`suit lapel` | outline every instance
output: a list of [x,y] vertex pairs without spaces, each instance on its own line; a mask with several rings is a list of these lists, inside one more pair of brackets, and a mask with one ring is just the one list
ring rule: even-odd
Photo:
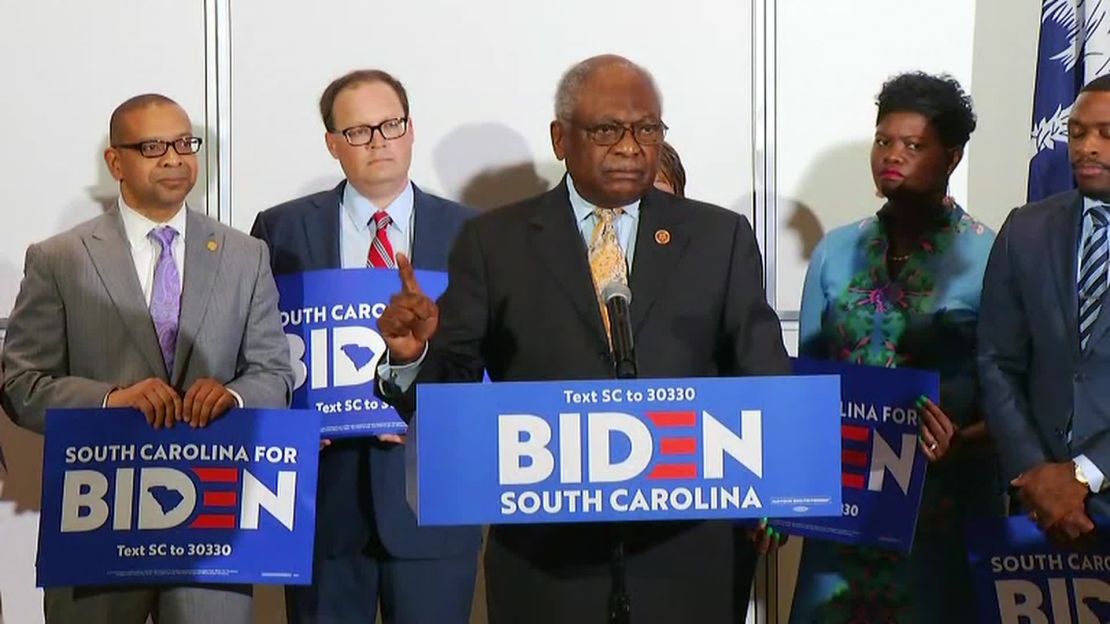
[[655,301],[666,289],[670,277],[689,241],[680,224],[685,214],[681,208],[669,205],[672,200],[660,192],[651,191],[641,202],[639,222],[633,259],[630,286],[632,292],[631,319],[634,334],[638,333]]
[[441,207],[413,184],[414,199],[413,204],[413,230],[411,234],[412,246],[410,259],[416,269],[445,270],[447,262],[446,253],[450,247],[446,229],[436,225],[442,221]]
[[569,201],[565,181],[546,194],[531,222],[535,247],[558,284],[564,291],[575,310],[602,343],[608,345],[590,270],[585,243],[574,219],[574,213]]
[[315,269],[338,268],[342,266],[340,251],[340,214],[342,197],[346,182],[339,183],[330,193],[313,200],[316,210],[310,211],[304,215],[303,222],[307,247]]
[[185,237],[185,248],[184,271],[178,334],[175,355],[175,364],[171,386],[180,384],[212,294],[213,286],[225,245],[224,235],[217,232],[211,221],[190,210],[187,214],[187,227]]
[[138,351],[155,376],[167,379],[165,366],[149,310],[143,295],[118,208],[114,208],[101,217],[93,232],[84,238],[84,243],[100,279]]
[[1080,354],[1077,311],[1078,301],[1076,262],[1082,214],[1082,203],[1078,193],[1073,193],[1049,218],[1048,230],[1051,234],[1048,239],[1051,262],[1061,309],[1074,358]]

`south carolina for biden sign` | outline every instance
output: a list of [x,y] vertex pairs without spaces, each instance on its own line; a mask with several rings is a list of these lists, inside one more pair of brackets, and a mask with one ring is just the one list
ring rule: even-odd
[[468,384],[427,384],[418,386],[417,413],[407,446],[409,500],[421,525],[485,524],[835,515],[840,513],[839,380],[835,377],[671,379]]
[[138,411],[127,409],[102,410],[54,410],[48,411],[44,452],[43,505],[40,527],[38,583],[42,587],[147,583],[264,583],[305,584],[311,581],[315,491],[319,442],[319,416],[311,411],[234,409],[202,430],[182,425],[155,431]]
[[[404,432],[407,426],[392,407],[374,396],[373,382],[377,365],[386,349],[384,341],[376,330],[376,323],[392,296],[401,289],[397,270],[377,269],[335,269],[277,276],[280,318],[290,346],[295,378],[292,407],[318,410],[322,415],[322,436],[330,438],[354,437]],[[416,276],[426,294],[435,300],[446,288],[446,273],[417,270]]]
[[969,558],[980,609],[980,622],[990,624],[1104,624],[1110,621],[1110,519],[1095,517],[1096,533],[1082,551],[1065,550],[1050,543],[1033,522],[1023,515],[1004,519],[978,519],[969,524],[967,531]]

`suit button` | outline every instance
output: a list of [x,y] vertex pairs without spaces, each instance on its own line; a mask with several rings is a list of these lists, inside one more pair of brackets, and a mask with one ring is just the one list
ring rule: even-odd
[[1083,373],[1076,373],[1073,378],[1075,382],[1080,383],[1084,382],[1086,379],[1086,375]]
[[1061,438],[1066,438],[1066,433],[1063,429],[1059,428],[1056,428],[1055,431],[1056,435]]

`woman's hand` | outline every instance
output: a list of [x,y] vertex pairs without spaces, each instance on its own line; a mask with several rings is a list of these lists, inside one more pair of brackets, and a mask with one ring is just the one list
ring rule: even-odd
[[764,518],[755,526],[747,529],[748,535],[757,550],[761,554],[766,554],[773,552],[787,540],[788,536],[773,528],[768,523],[768,519]]
[[957,442],[959,437],[959,431],[953,422],[938,406],[925,396],[921,396],[916,403],[922,413],[922,421],[919,436],[919,445],[929,461],[935,463],[946,457]]

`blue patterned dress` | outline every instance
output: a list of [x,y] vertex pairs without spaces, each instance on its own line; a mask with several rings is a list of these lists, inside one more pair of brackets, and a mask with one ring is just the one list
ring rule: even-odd
[[[903,366],[937,371],[941,378],[941,408],[961,428],[979,421],[975,356],[976,330],[983,276],[995,233],[956,206],[941,215],[932,232],[894,278],[889,277],[886,260],[888,241],[882,222],[886,208],[873,217],[831,231],[816,248],[807,272],[801,305],[799,355],[884,367]],[[966,516],[1004,515],[1003,485],[990,449],[968,450],[929,468],[913,551],[907,556],[876,549],[851,547],[815,539],[806,539],[791,616],[791,623],[853,624],[973,622],[975,610],[962,530]]]

